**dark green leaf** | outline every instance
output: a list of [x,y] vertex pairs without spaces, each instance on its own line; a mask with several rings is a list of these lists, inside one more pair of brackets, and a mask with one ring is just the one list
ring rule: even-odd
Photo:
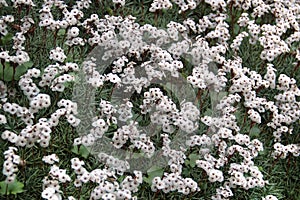
[[4,45],[8,44],[11,39],[12,41],[13,35],[12,33],[7,33],[7,35],[6,35],[2,37],[1,36],[1,41],[3,45]]
[[234,35],[238,35],[240,29],[239,25],[235,24],[234,27]]
[[14,80],[19,80],[22,75],[26,73],[29,68],[33,66],[33,62],[32,61],[28,61],[28,62],[22,64],[16,67],[15,75],[14,76]]
[[0,78],[5,81],[12,81],[13,79],[13,67],[11,67],[9,63],[6,62],[4,68],[2,64],[0,64]]
[[33,66],[33,62],[31,61],[29,61],[24,63],[20,66],[26,67],[27,69],[32,67]]

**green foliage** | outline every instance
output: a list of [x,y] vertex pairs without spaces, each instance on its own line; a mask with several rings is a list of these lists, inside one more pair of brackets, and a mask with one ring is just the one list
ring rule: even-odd
[[201,157],[197,154],[193,154],[193,153],[189,155],[188,158],[190,158],[185,160],[185,164],[188,165],[193,168],[196,166],[196,160],[197,160]]
[[12,66],[7,62],[5,62],[3,66],[0,62],[0,76],[2,80],[7,81],[12,81],[14,78],[14,70]]
[[19,193],[23,193],[24,192],[23,187],[24,189],[24,185],[23,183],[16,180],[13,182],[8,184],[4,181],[0,182],[0,194],[4,195],[8,195],[12,194],[15,195]]
[[33,66],[33,62],[29,61],[27,62],[22,64],[15,67],[13,66],[11,66],[11,64],[7,62],[3,63],[5,64],[3,66],[0,62],[0,76],[2,80],[7,81],[19,80],[21,76],[27,72],[27,70]]
[[0,41],[0,45],[4,45],[3,46],[8,44],[12,39],[13,38],[13,34],[11,33],[7,33],[6,35],[1,37]]
[[260,128],[256,125],[254,126],[250,129],[249,135],[254,138],[258,138],[260,133],[261,133],[261,132]]
[[80,157],[86,158],[88,157],[90,153],[89,151],[85,146],[81,145],[80,145],[79,149],[78,146],[73,146],[71,150],[72,152],[76,154],[82,156]]
[[156,166],[152,166],[151,168],[147,170],[147,175],[148,175],[147,177],[143,177],[143,181],[149,184],[150,185],[152,184],[152,180],[156,177],[162,177],[164,170],[164,168]]

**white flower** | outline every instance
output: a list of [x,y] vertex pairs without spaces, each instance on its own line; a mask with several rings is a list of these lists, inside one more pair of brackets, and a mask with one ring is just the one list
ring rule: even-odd
[[120,83],[121,81],[121,80],[118,76],[118,75],[110,73],[106,75],[106,80],[107,80],[113,83]]
[[120,4],[122,6],[126,5],[125,4],[125,0],[113,0],[113,3],[116,4]]
[[262,197],[262,200],[277,200],[277,197],[273,195],[267,195],[266,197]]
[[8,6],[8,5],[5,0],[0,0],[0,4],[2,4],[4,6]]
[[67,117],[67,121],[74,127],[78,126],[80,123],[80,119],[76,118],[74,115],[71,114],[66,116]]
[[80,168],[85,164],[84,161],[81,161],[77,158],[72,158],[71,161],[71,165],[72,169],[76,170]]
[[94,127],[99,127],[103,128],[107,125],[106,124],[105,120],[101,119],[99,119],[95,121],[92,123],[93,128]]
[[84,183],[87,183],[90,179],[90,173],[86,171],[86,172],[83,173],[80,177],[80,181]]
[[217,182],[215,181],[223,182],[224,179],[222,171],[214,169],[210,169],[208,173],[210,183],[211,182]]
[[251,108],[248,112],[249,116],[252,121],[257,123],[260,124],[261,122],[261,117],[259,113],[252,109]]
[[59,159],[57,155],[55,154],[50,154],[52,155],[44,156],[42,160],[43,161],[48,164],[52,164],[51,165],[55,163],[55,162],[59,162]]
[[55,193],[55,189],[51,187],[47,187],[47,188],[43,190],[42,194],[42,198],[48,199],[52,199],[51,198]]
[[102,194],[102,199],[105,200],[116,200],[116,195],[112,193],[108,193],[103,195]]
[[72,38],[73,36],[73,38],[78,36],[79,35],[79,31],[78,27],[71,27],[73,28],[69,29],[67,35],[68,33],[68,37]]
[[50,56],[48,57],[52,60],[59,61],[59,62],[63,62],[67,57],[64,53],[63,49],[59,47],[56,47],[56,48],[50,51]]

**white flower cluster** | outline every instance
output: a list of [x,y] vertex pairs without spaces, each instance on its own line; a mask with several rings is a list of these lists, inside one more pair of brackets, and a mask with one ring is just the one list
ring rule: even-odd
[[65,56],[63,49],[59,47],[56,47],[56,48],[50,51],[50,56],[48,57],[52,60],[57,61],[62,63],[66,58],[66,54]]
[[63,183],[61,184],[72,181],[71,180],[70,176],[67,174],[65,169],[60,169],[56,164],[55,166],[54,162],[59,162],[59,158],[54,154],[52,154],[43,158],[43,161],[51,165],[50,171],[48,176],[44,177],[43,182],[43,187],[42,198],[49,200],[61,200],[63,196],[62,197],[62,192],[60,189],[60,185],[58,184]]
[[210,5],[212,9],[213,10],[222,9],[226,9],[226,5],[227,5],[225,1],[223,0],[205,0],[206,3],[210,4]]
[[132,191],[130,192],[134,192],[133,193],[138,191],[139,184],[140,185],[143,181],[142,176],[142,172],[138,171],[134,171],[134,177],[130,176],[126,176],[124,180],[122,181],[120,185],[122,189]]
[[72,169],[76,172],[76,179],[74,183],[75,187],[80,187],[84,184],[87,184],[89,182],[93,182],[97,184],[91,193],[90,199],[137,199],[132,196],[132,192],[137,192],[139,186],[142,182],[142,173],[138,171],[134,171],[134,177],[130,176],[126,176],[120,184],[117,181],[111,182],[111,179],[116,179],[115,172],[108,169],[96,169],[90,172],[87,171],[83,166],[85,163],[77,158],[71,158]]
[[12,0],[14,8],[15,7],[16,8],[21,5],[35,6],[35,5],[32,0]]
[[194,192],[200,191],[197,182],[190,178],[184,178],[179,175],[179,173],[169,173],[171,174],[165,173],[163,179],[162,179],[159,177],[155,177],[152,181],[151,190],[154,192],[158,192],[156,191],[161,190],[165,193],[176,191],[185,195],[187,195]]
[[233,42],[230,46],[233,50],[238,51],[241,44],[244,38],[249,36],[250,35],[246,32],[243,32],[239,33],[233,41]]
[[176,172],[180,174],[181,174],[182,170],[182,166],[186,158],[186,156],[184,152],[185,150],[182,148],[179,150],[172,149],[170,145],[171,144],[171,140],[169,138],[168,134],[164,134],[162,135],[163,141],[163,145],[162,149],[163,151],[163,155],[168,158],[169,158],[168,163],[172,172]]
[[[220,111],[221,115],[220,117],[215,117],[205,116],[201,118],[202,122],[209,126],[213,134],[209,137],[205,135],[200,136],[196,135],[192,136],[190,140],[187,141],[187,144],[192,147],[197,146],[203,146],[199,153],[205,158],[196,161],[197,166],[203,169],[207,173],[209,182],[220,182],[225,184],[216,190],[217,192],[213,199],[227,198],[233,195],[230,188],[242,187],[245,189],[256,187],[263,187],[265,184],[262,174],[254,164],[252,159],[258,156],[258,152],[263,150],[262,144],[259,140],[255,139],[251,141],[248,135],[241,134],[236,122],[236,116],[232,113],[236,110],[232,106],[235,102],[239,102],[241,98],[238,94],[233,95],[225,96],[215,108]],[[243,158],[242,164],[232,163],[230,165],[228,173],[232,176],[226,180],[220,168],[229,163],[231,158],[235,153]],[[210,148],[212,144],[218,148],[218,159],[213,155]],[[235,141],[237,143],[228,147],[227,140]],[[234,131],[238,134],[233,135]]]
[[162,146],[163,154],[164,156],[169,157],[168,165],[169,165],[171,172],[172,173],[167,173],[165,172],[162,178],[160,177],[155,177],[152,181],[151,190],[155,192],[159,190],[161,190],[165,193],[176,191],[185,195],[195,192],[200,190],[196,181],[195,181],[191,178],[184,178],[181,176],[182,170],[183,165],[186,158],[186,156],[184,153],[184,149],[179,150],[175,150],[170,147],[171,140],[169,138],[168,134],[164,134],[162,135],[163,141],[163,148]]
[[55,154],[50,154],[52,155],[44,156],[42,160],[43,161],[48,164],[52,165],[56,162],[59,162],[59,159],[57,155]]
[[[197,123],[193,122],[196,121],[198,116],[199,112],[195,106],[188,102],[183,104],[182,107],[183,109],[179,112],[177,108],[175,103],[167,96],[163,95],[163,92],[158,88],[150,88],[149,92],[145,92],[144,95],[143,104],[140,106],[142,115],[151,111],[154,104],[157,111],[151,114],[151,118],[152,122],[157,124],[162,125],[162,130],[166,132],[170,133],[174,132],[174,125],[177,126],[184,131],[190,133],[197,129]],[[191,114],[188,112],[192,110]]]
[[[30,69],[20,78],[19,83],[20,88],[29,101],[29,108],[21,106],[15,103],[5,102],[2,107],[3,111],[12,115],[15,115],[21,119],[27,126],[24,128],[17,134],[11,131],[4,131],[1,135],[3,139],[22,147],[25,146],[32,147],[36,141],[43,147],[48,147],[51,137],[52,127],[58,125],[60,117],[64,115],[72,126],[77,126],[80,121],[73,115],[77,113],[77,104],[72,102],[69,100],[61,100],[57,103],[59,107],[65,107],[59,109],[52,114],[51,115],[50,119],[44,118],[37,119],[38,122],[34,124],[35,116],[41,109],[45,109],[51,106],[51,100],[49,95],[40,93],[40,90],[33,80],[39,78],[41,74],[39,69],[34,68]],[[43,87],[47,81],[46,79],[49,71],[54,68],[58,71],[54,75],[53,79],[50,78],[48,86],[52,83],[54,87],[60,85],[63,89],[64,87],[63,83],[67,81],[73,81],[74,79],[71,75],[65,74],[58,76],[61,73],[74,70],[75,71],[79,69],[76,63],[66,63],[66,65],[55,65],[56,68],[50,65],[43,75],[42,81],[38,84]],[[4,123],[7,121],[5,116],[1,114],[1,118]],[[5,97],[5,88],[3,85],[3,97]]]
[[[297,105],[296,97],[300,95],[299,89],[296,84],[296,79],[291,78],[284,74],[280,74],[276,83],[276,77],[275,73],[276,69],[274,69],[272,64],[267,64],[267,72],[264,77],[263,77],[256,72],[245,68],[230,68],[234,70],[235,76],[233,80],[233,84],[229,90],[231,93],[235,93],[242,92],[243,96],[245,100],[244,106],[249,108],[248,113],[251,120],[256,123],[261,123],[261,114],[267,111],[271,111],[273,116],[271,120],[267,124],[267,126],[272,127],[274,130],[273,134],[275,138],[275,141],[280,141],[283,133],[287,133],[291,134],[294,129],[287,126],[299,120],[299,109]],[[261,88],[260,87],[276,89],[284,93],[275,95],[275,101],[269,101],[265,98],[257,97],[256,94],[255,89]],[[298,155],[297,152],[299,148],[297,144],[295,144],[295,155]],[[281,154],[277,149],[274,155],[275,157]],[[283,152],[282,155],[287,155]]]
[[[234,75],[231,80],[230,95],[217,106],[219,110],[223,112],[223,117],[213,118],[206,116],[201,120],[218,133],[211,136],[194,136],[187,142],[191,146],[218,146],[221,153],[217,159],[209,153],[209,148],[202,149],[201,153],[205,158],[205,167],[199,162],[199,166],[204,168],[209,177],[209,181],[226,182],[217,190],[216,199],[221,196],[225,198],[233,195],[230,189],[238,186],[247,189],[255,187],[263,187],[265,183],[260,172],[250,170],[257,169],[252,160],[263,150],[262,144],[258,139],[250,140],[249,136],[241,133],[235,117],[232,113],[237,109],[231,103],[240,102],[241,98],[245,99],[244,106],[248,108],[247,113],[252,122],[262,124],[261,113],[276,109],[266,98],[257,97],[256,90],[262,87],[276,89],[276,71],[270,63],[267,64],[267,74],[263,77],[256,72],[242,66],[242,60],[238,56],[231,60],[226,60],[224,56],[228,47],[227,41],[230,37],[228,25],[225,20],[227,16],[222,14],[211,14],[200,19],[198,23],[194,23],[190,20],[186,20],[184,26],[174,22],[169,23],[167,33],[149,25],[145,25],[139,28],[139,25],[133,23],[134,18],[122,20],[121,18],[106,16],[106,22],[110,23],[111,27],[104,29],[103,25],[104,21],[99,20],[96,16],[91,17],[90,22],[101,25],[105,31],[102,35],[93,33],[94,38],[90,40],[90,44],[98,44],[112,48],[101,59],[105,60],[118,54],[129,48],[129,52],[140,56],[140,51],[151,50],[151,60],[142,64],[146,71],[147,76],[145,80],[136,79],[135,63],[129,62],[126,57],[118,57],[113,63],[113,74],[115,74],[113,83],[124,84],[134,83],[134,85],[126,88],[129,92],[133,87],[139,94],[142,87],[149,86],[147,80],[151,80],[155,77],[159,79],[165,77],[163,72],[170,71],[176,77],[176,71],[182,68],[182,63],[172,60],[185,53],[192,56],[193,62],[198,64],[193,69],[193,73],[187,80],[196,87],[202,89],[213,89],[220,92],[228,82],[226,74],[232,71]],[[142,113],[146,114],[152,110],[154,105],[157,111],[151,114],[152,122],[162,125],[164,132],[170,132],[175,131],[170,124],[176,125],[185,131],[192,133],[194,125],[189,126],[188,120],[173,113],[179,113],[174,103],[157,88],[152,88],[144,94],[143,104],[141,105]],[[288,52],[289,48],[282,39],[278,40],[277,32],[272,32],[272,27],[258,25],[250,19],[248,14],[244,13],[237,22],[248,30],[240,33],[235,37],[230,47],[235,50],[237,54],[242,41],[249,36],[251,44],[259,41],[266,52],[272,49],[280,48],[276,55],[266,58],[269,62],[284,52]],[[171,54],[154,45],[146,45],[144,49],[140,49],[140,43],[134,43],[139,40],[139,36],[146,32],[150,35],[149,39],[155,38],[157,45],[163,44],[160,39],[177,41],[180,35],[184,35],[190,29],[197,33],[201,33],[208,29],[214,29],[203,38],[199,36],[191,48],[188,40],[173,43],[168,50]],[[225,180],[222,171],[218,169],[228,162],[227,156],[232,157],[236,153],[244,159],[242,170],[233,170],[230,178]],[[87,73],[93,74],[87,78],[94,87],[101,87],[107,78],[95,70],[95,64],[89,62]],[[164,146],[166,154],[171,157],[170,165],[179,172],[181,171],[180,165],[185,158],[184,153],[171,150]],[[118,148],[122,147],[129,137],[126,126],[114,133],[113,144]],[[128,28],[120,29],[120,35],[128,40],[115,42],[115,33],[112,29],[116,23],[121,27],[125,24],[129,27],[133,24],[132,28],[135,32],[136,40],[132,42]],[[132,117],[131,102],[120,105],[119,120],[128,122]],[[255,4],[254,12],[251,16],[261,16],[271,7],[261,2]],[[221,1],[206,1],[216,9],[227,5]],[[223,65],[215,74],[211,68],[209,62],[216,62]],[[220,44],[217,46],[209,47],[207,39],[217,39]],[[234,6],[247,10],[251,5],[234,3]],[[159,1],[154,1],[152,7],[160,8]],[[228,146],[227,140],[233,141],[238,144]],[[131,129],[131,134],[138,135],[137,129]],[[192,113],[196,109],[192,108],[186,113]],[[245,179],[247,173],[251,174],[250,178]],[[107,77],[114,77],[110,73]],[[206,168],[206,164],[212,167]],[[107,41],[114,41],[109,44]]]
[[[48,29],[53,30],[64,29],[70,26],[73,26],[78,24],[80,19],[83,17],[83,12],[77,8],[73,8],[70,12],[67,8],[68,7],[65,3],[64,1],[47,1],[40,10],[40,14],[39,16],[40,20],[39,25],[40,27],[44,27]],[[55,9],[53,8],[56,7],[61,10],[61,11],[63,15],[62,19],[55,20],[51,9]]]
[[39,69],[34,68],[28,70],[27,73],[20,77],[19,84],[20,88],[23,92],[24,94],[29,100],[33,98],[39,94],[40,93],[40,89],[37,86],[33,80],[33,78],[37,78],[39,77],[41,72],[40,71]]
[[279,34],[275,34],[279,32],[279,31],[282,33],[286,31],[284,30],[277,30],[275,29],[279,27],[268,25],[264,25],[261,27],[262,35],[259,39],[260,43],[264,48],[264,50],[262,51],[260,56],[262,60],[267,60],[270,62],[272,61],[279,55],[289,51],[288,43],[287,45],[282,39],[281,41],[280,36]]
[[66,45],[70,46],[77,45],[84,46],[86,41],[80,37],[78,37],[79,33],[79,31],[80,31],[78,27],[72,27],[72,28],[68,30],[67,35],[67,39],[65,43]]
[[298,157],[300,154],[300,145],[298,144],[292,144],[284,145],[280,143],[279,144],[278,142],[274,144],[274,149],[273,156],[276,158],[286,158],[288,154],[289,153],[290,153],[294,156]]
[[220,75],[222,76],[216,75],[213,72],[209,71],[209,66],[206,64],[201,65],[201,66],[193,68],[193,72],[192,75],[187,77],[188,82],[192,84],[193,86],[197,88],[204,89],[208,88],[209,89],[213,89],[216,91],[220,91],[225,84],[227,79],[221,74]]
[[206,38],[213,39],[217,39],[219,43],[223,45],[227,45],[227,42],[230,38],[230,36],[228,28],[229,26],[227,22],[225,21],[227,17],[226,14],[221,13],[217,15],[213,14],[208,18],[215,22],[213,25],[214,29],[209,32],[205,37]]
[[132,112],[133,104],[127,99],[125,100],[126,102],[118,106],[118,110],[117,111],[119,115],[118,120],[126,122],[127,120],[132,118],[133,116]]
[[151,6],[149,10],[150,12],[154,12],[158,10],[164,9],[168,9],[172,7],[172,3],[168,0],[154,0],[151,5]]
[[40,110],[44,108],[46,108],[50,106],[51,104],[50,100],[50,96],[45,94],[38,94],[38,95],[31,99],[30,105],[32,109],[31,108],[31,113],[36,113]]
[[96,69],[96,64],[92,61],[96,61],[95,60],[94,58],[90,58],[92,59],[88,61],[84,61],[82,65],[83,65],[83,69],[85,76],[85,81],[92,87],[97,88],[103,86],[105,79],[104,75],[100,74]]
[[77,114],[77,103],[73,102],[69,100],[62,99],[57,103],[58,107],[64,107],[60,109],[62,110],[60,111],[64,111],[64,114],[67,119],[67,120],[71,126],[76,127],[80,123],[80,119],[74,116]]
[[[54,91],[63,92],[65,88],[65,84],[68,82],[72,82],[75,81],[75,77],[71,73],[79,70],[79,66],[75,63],[70,63],[68,62],[63,65],[57,63],[53,65],[49,65],[46,67],[39,83],[39,86],[43,87],[48,86],[50,87],[52,91]],[[64,55],[60,55],[59,57],[64,57]]]
[[17,148],[13,147],[9,147],[4,153],[4,157],[5,161],[3,163],[3,168],[2,172],[6,177],[5,182],[7,183],[11,183],[15,181],[17,174],[16,174],[18,170],[18,166],[21,162],[20,156],[16,155]]
[[150,137],[145,134],[141,134],[138,132],[140,132],[137,127],[137,123],[130,122],[132,123],[128,125],[125,125],[120,128],[115,132],[113,137],[112,140],[113,145],[117,148],[121,148],[129,139],[132,144],[133,144],[132,147],[135,148],[140,149],[146,156],[150,157],[154,154],[155,148],[153,143],[150,139]]
[[[184,12],[188,10],[189,9],[193,10],[194,9],[196,8],[199,3],[199,1],[197,0],[172,0],[172,2],[176,4],[178,7],[179,5],[180,11],[179,9],[179,14]],[[172,7],[171,4],[169,7],[169,1],[163,1],[161,6],[157,6],[153,8],[160,9],[164,9],[163,5],[168,5],[167,9]],[[158,5],[160,5],[159,3]]]
[[[29,61],[30,59],[28,54],[25,50],[24,52],[25,47],[23,46],[25,42],[26,39],[25,34],[26,34],[30,31],[31,27],[34,23],[33,19],[27,16],[28,17],[22,18],[20,25],[17,29],[20,31],[16,33],[13,37],[13,44],[12,48],[16,50],[14,55],[9,55],[9,53],[10,52],[1,50],[0,53],[0,58],[4,60],[6,61],[4,62],[12,62],[18,64],[22,64]],[[8,29],[7,31],[8,23],[12,23],[16,20],[15,19],[13,15],[7,15],[5,16],[1,16],[0,19],[0,33],[4,36],[8,34]],[[32,1],[28,1],[29,4]]]
[[[23,122],[27,124],[31,124],[34,117],[33,114],[34,113],[30,111],[33,110],[29,108],[29,109],[25,107],[21,107],[21,106],[15,103],[11,103],[7,102],[2,106],[3,111],[4,111],[11,114],[12,115],[17,115],[15,116],[20,117]],[[4,122],[8,122],[3,114],[4,118]]]
[[14,21],[14,17],[11,15],[7,15],[5,16],[1,16],[0,21],[0,33],[3,35],[7,35],[8,31],[7,29],[8,25],[7,23],[12,23]]
[[[178,6],[185,19],[182,23],[171,21],[166,26],[166,30],[147,24],[141,25],[137,23],[136,17],[105,15],[102,19],[99,14],[84,15],[94,2],[90,0],[78,0],[70,8],[69,3],[57,0],[46,0],[37,9],[39,20],[34,21],[30,14],[31,7],[39,6],[31,0],[11,0],[12,5],[19,11],[18,17],[6,14],[0,17],[0,37],[1,41],[0,56],[3,79],[8,68],[17,69],[30,60],[28,47],[35,29],[41,28],[46,33],[53,33],[53,42],[47,62],[52,64],[38,68],[28,69],[13,86],[18,87],[27,98],[24,103],[15,99],[6,82],[0,80],[0,111],[1,137],[10,146],[4,153],[3,171],[7,184],[15,181],[19,165],[23,162],[16,152],[18,147],[31,148],[37,143],[45,149],[51,142],[51,133],[60,122],[63,115],[71,127],[78,127],[82,122],[78,116],[78,102],[62,97],[69,83],[75,82],[80,70],[84,72],[84,83],[94,89],[103,89],[104,84],[108,83],[125,93],[136,92],[142,99],[142,104],[137,108],[141,113],[136,113],[135,102],[126,97],[117,107],[111,101],[102,99],[97,105],[97,113],[86,128],[87,134],[74,139],[74,145],[93,146],[97,140],[103,138],[111,128],[118,127],[111,132],[111,147],[118,149],[130,149],[151,158],[157,149],[153,139],[139,128],[136,115],[149,115],[152,123],[165,133],[160,134],[162,141],[162,156],[167,158],[169,172],[164,172],[162,177],[155,177],[151,184],[152,191],[177,192],[186,195],[199,191],[197,181],[183,175],[183,169],[190,149],[198,151],[196,165],[206,174],[208,182],[219,185],[211,199],[228,199],[233,196],[233,189],[240,188],[247,190],[257,187],[264,187],[268,182],[264,179],[263,174],[254,161],[260,152],[264,150],[264,144],[258,139],[253,138],[242,128],[250,120],[250,126],[270,128],[274,138],[274,149],[271,155],[276,159],[292,155],[296,157],[300,156],[300,144],[288,142],[285,137],[297,134],[295,130],[300,117],[299,99],[300,93],[296,79],[288,76],[274,61],[281,56],[295,56],[296,64],[294,70],[299,68],[300,53],[298,45],[300,38],[299,18],[300,10],[299,1],[281,1],[243,0],[235,1],[213,0],[153,0],[149,10],[159,16],[159,10],[167,10]],[[143,173],[135,170],[130,176],[126,173],[131,167],[128,162],[105,153],[101,153],[97,155],[105,167],[90,172],[84,167],[85,163],[77,158],[71,158],[71,165],[76,177],[73,186],[78,187],[89,183],[98,184],[91,193],[90,199],[136,199],[135,195],[143,181]],[[189,61],[191,74],[185,74],[186,79],[195,89],[212,93],[227,89],[225,95],[216,106],[212,116],[205,115],[200,119],[200,110],[191,102],[176,102],[167,95],[169,87],[151,87],[151,83],[162,81],[168,77],[177,78],[182,76],[181,72],[186,67],[182,57]],[[72,181],[66,169],[60,169],[56,164],[60,159],[53,153],[41,159],[51,165],[49,175],[43,179],[42,198],[55,200],[65,198],[59,186]],[[78,63],[69,62],[72,58],[71,53],[78,47],[83,54],[85,48],[101,47],[106,51],[99,56],[104,65],[112,60],[111,71],[105,74],[99,69],[94,58],[84,62],[81,70]],[[255,66],[248,67],[241,51],[243,41],[259,47],[262,73],[252,70]],[[179,145],[179,150],[171,147],[172,139],[176,131],[183,131],[190,138],[186,141],[187,149]],[[195,9],[199,4],[209,6],[212,12],[195,20],[185,11]],[[245,109],[244,124],[239,124],[238,113],[241,107]],[[116,10],[125,5],[125,0],[112,0]],[[207,126],[207,132],[203,134],[197,132],[200,121]],[[12,130],[7,128],[12,120],[19,125]],[[260,90],[271,90],[273,97],[262,94]],[[9,5],[5,0],[0,0],[0,7],[4,9]],[[4,44],[6,39],[10,37],[10,30],[14,33],[9,44]],[[276,200],[276,196],[268,195],[262,200]],[[261,22],[270,19],[271,14],[273,22],[269,24]],[[236,9],[241,12],[240,16],[235,13]],[[69,195],[70,200],[76,199]]]
[[101,161],[107,165],[110,170],[111,171],[115,171],[116,173],[121,175],[129,169],[130,167],[129,163],[126,161],[121,160],[105,153],[100,153],[99,152],[98,157]]

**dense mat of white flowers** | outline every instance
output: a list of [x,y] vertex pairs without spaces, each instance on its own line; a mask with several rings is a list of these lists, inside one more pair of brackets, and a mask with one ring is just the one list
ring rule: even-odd
[[[45,0],[39,9],[39,21],[34,21],[29,15],[20,19],[21,23],[13,38],[13,45],[10,51],[0,47],[0,60],[2,64],[8,63],[17,66],[30,61],[26,44],[26,36],[34,24],[48,30],[66,30],[65,45],[70,47],[79,46],[100,46],[106,50],[102,60],[114,59],[112,71],[105,73],[98,72],[93,57],[82,64],[66,60],[68,52],[61,46],[54,46],[45,58],[53,62],[42,70],[34,67],[27,70],[18,81],[18,86],[29,102],[26,106],[7,100],[12,91],[5,81],[0,81],[0,124],[4,126],[9,118],[18,119],[23,126],[20,130],[6,130],[1,133],[2,139],[8,141],[10,146],[4,153],[3,174],[7,177],[5,181],[11,184],[17,177],[18,167],[23,161],[18,154],[18,148],[31,148],[37,145],[41,148],[47,148],[52,138],[51,134],[63,118],[73,127],[80,126],[81,120],[78,115],[77,103],[71,99],[60,99],[56,105],[52,105],[52,94],[42,92],[44,88],[50,88],[53,94],[65,92],[68,83],[75,82],[80,71],[84,72],[86,84],[96,89],[110,82],[116,86],[126,86],[128,90],[141,93],[143,87],[148,87],[154,78],[162,79],[167,76],[179,77],[179,70],[186,68],[180,58],[184,55],[190,56],[193,69],[186,79],[194,88],[218,92],[228,90],[226,94],[216,105],[216,115],[199,117],[201,111],[191,102],[181,102],[180,110],[171,98],[167,96],[157,87],[151,88],[142,94],[141,114],[151,113],[151,122],[162,127],[162,155],[168,159],[168,170],[162,176],[153,178],[150,190],[168,192],[175,191],[185,195],[199,191],[198,180],[181,175],[185,160],[188,156],[186,152],[188,148],[199,148],[199,158],[194,166],[204,170],[208,177],[208,182],[218,182],[219,185],[211,199],[230,199],[234,194],[231,188],[239,188],[247,190],[257,187],[263,187],[268,183],[254,160],[264,148],[264,143],[258,139],[250,139],[249,135],[242,134],[235,115],[236,110],[241,109],[236,105],[242,105],[254,125],[262,123],[261,114],[268,112],[271,117],[266,126],[273,128],[273,157],[285,159],[289,153],[297,158],[300,154],[300,144],[281,144],[282,136],[294,135],[293,127],[299,125],[300,105],[296,98],[300,96],[300,92],[295,79],[283,74],[278,74],[276,67],[271,62],[282,54],[293,51],[295,58],[300,62],[300,50],[290,48],[300,40],[300,3],[295,0],[290,1],[276,0],[272,1],[252,0],[227,1],[223,0],[205,0],[212,10],[219,11],[203,16],[198,22],[188,18],[182,23],[171,21],[164,30],[148,24],[140,25],[133,16],[107,16],[100,18],[96,13],[86,17],[83,9],[88,9],[92,1],[86,0],[75,1],[73,8],[62,1]],[[143,181],[143,172],[135,171],[118,183],[118,177],[131,168],[126,162],[110,155],[103,153],[98,155],[105,167],[88,171],[83,161],[76,157],[70,159],[71,167],[75,177],[68,174],[66,169],[59,168],[60,159],[54,153],[41,159],[51,166],[48,176],[41,180],[43,186],[42,199],[63,199],[61,185],[67,182],[73,182],[75,187],[93,183],[97,185],[90,194],[90,199],[138,199],[135,195]],[[132,115],[133,103],[128,98],[123,104],[116,106],[105,100],[99,101],[99,112],[90,125],[89,134],[74,139],[74,145],[91,146],[108,131],[109,127],[121,121],[126,125],[120,127],[113,133],[112,144],[117,150],[129,144],[150,158],[157,148],[149,136],[141,132]],[[244,66],[243,61],[238,54],[239,48],[245,38],[252,44],[259,44],[263,47],[259,59],[265,61],[266,74],[262,74]],[[180,8],[180,13],[194,9],[200,2],[196,0],[153,0],[149,12],[172,8],[176,3]],[[226,12],[230,6],[244,11],[236,23],[244,29],[229,43],[231,37]],[[172,149],[170,136],[177,128],[191,135],[186,142],[187,148]],[[141,60],[146,51],[151,56],[140,64],[147,74],[141,78],[135,77],[135,62],[130,62],[128,56]],[[0,16],[0,36],[7,35],[16,15]],[[267,13],[272,13],[276,20],[275,25],[265,24],[261,25],[252,20],[256,16],[262,16]],[[276,94],[273,100],[257,96],[256,92],[264,87],[276,90]],[[14,9],[18,9],[25,5],[37,7],[31,0],[12,0]],[[51,108],[57,108],[47,117],[39,115],[39,111]],[[199,122],[208,126],[206,134],[198,134]],[[210,63],[217,63],[219,67],[216,73],[210,69]],[[230,49],[236,54],[227,60],[224,55]],[[229,159],[235,155],[241,156],[240,162],[236,163]],[[112,0],[121,7],[126,5],[124,0]],[[62,18],[54,19],[53,11],[60,12]],[[271,194],[262,198],[265,200],[278,199]],[[0,8],[9,5],[5,0],[0,0]],[[283,40],[281,36],[289,30],[290,36]],[[207,42],[214,39],[218,42],[213,47]],[[190,34],[198,35],[195,40],[189,39]],[[142,40],[145,35],[150,39],[147,43]],[[81,37],[83,33],[87,33],[89,37]],[[76,199],[69,195],[68,200]]]

